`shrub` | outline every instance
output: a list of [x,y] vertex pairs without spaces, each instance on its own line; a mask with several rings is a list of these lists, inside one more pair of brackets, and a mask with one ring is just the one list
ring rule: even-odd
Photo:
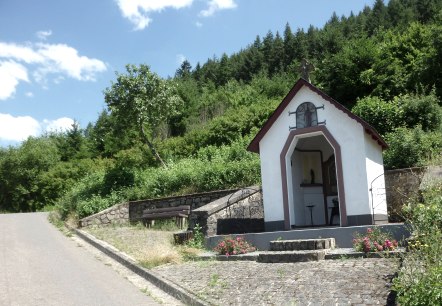
[[116,191],[112,191],[109,195],[105,196],[105,197],[97,195],[93,195],[89,198],[79,201],[76,207],[76,211],[77,215],[80,219],[93,214],[97,213],[114,205],[125,201],[125,197],[121,193]]
[[367,234],[363,236],[356,232],[353,242],[353,246],[356,251],[368,253],[369,252],[373,252],[390,251],[395,249],[398,245],[397,241],[392,239],[388,234],[383,232],[378,228],[368,228],[366,233]]
[[385,135],[386,133],[393,132],[396,128],[403,127],[411,129],[419,126],[425,131],[437,131],[441,127],[442,119],[442,108],[439,104],[438,99],[433,90],[429,95],[411,94],[401,95],[393,98],[392,101],[385,101],[377,97],[366,97],[357,101],[356,105],[352,108],[352,112],[359,116],[372,125],[380,134]]
[[396,129],[392,132],[387,134],[384,138],[390,147],[384,152],[384,164],[387,169],[396,169],[417,166],[421,166],[426,164],[428,160],[439,154],[442,149],[442,132],[424,132],[420,126],[416,127],[411,129],[401,127]]
[[398,104],[402,106],[403,114],[403,120],[407,127],[411,128],[420,125],[424,131],[434,131],[439,129],[441,125],[442,121],[442,115],[441,106],[439,106],[439,102],[437,97],[434,91],[429,95],[405,95],[397,97],[395,100],[397,100]]
[[243,254],[256,251],[256,248],[249,244],[244,238],[240,237],[233,238],[231,237],[226,237],[220,242],[218,244],[214,249],[214,251],[221,255],[226,255],[226,256]]
[[352,112],[362,118],[375,128],[380,134],[384,135],[389,132],[393,131],[394,129],[400,125],[402,117],[402,111],[399,107],[397,101],[389,102],[384,101],[377,97],[367,97],[357,101],[356,105],[352,108]]
[[442,305],[442,256],[439,255],[442,253],[442,182],[438,182],[426,188],[423,192],[424,203],[410,203],[403,208],[408,222],[411,226],[413,233],[412,239],[409,243],[409,251],[403,260],[403,264],[394,283],[393,288],[397,293],[397,301],[402,305]]
[[205,245],[205,238],[203,233],[202,232],[202,227],[197,223],[194,228],[193,231],[193,238],[187,241],[187,246],[191,247],[192,248],[203,249]]

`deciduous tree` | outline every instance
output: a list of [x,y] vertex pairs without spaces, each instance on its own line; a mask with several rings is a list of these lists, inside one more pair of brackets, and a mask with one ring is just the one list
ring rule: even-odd
[[132,65],[127,65],[125,74],[116,73],[117,81],[104,91],[105,100],[112,113],[118,121],[123,122],[125,126],[135,126],[157,160],[164,166],[166,165],[157,152],[152,142],[152,136],[154,131],[171,116],[175,114],[182,101],[175,91],[175,86],[171,83],[161,78],[150,70],[149,66],[143,64],[138,66]]

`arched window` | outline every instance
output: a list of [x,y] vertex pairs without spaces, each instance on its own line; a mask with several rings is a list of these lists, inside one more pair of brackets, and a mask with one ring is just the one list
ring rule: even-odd
[[304,128],[318,125],[317,110],[317,109],[313,103],[309,102],[305,102],[298,106],[298,107],[296,111],[296,127],[297,129],[302,128]]

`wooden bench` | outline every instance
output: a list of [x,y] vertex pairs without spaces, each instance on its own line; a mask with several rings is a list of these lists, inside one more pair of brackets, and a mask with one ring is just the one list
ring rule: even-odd
[[147,209],[143,211],[142,220],[147,222],[148,220],[150,226],[154,225],[155,220],[158,219],[175,218],[176,223],[178,227],[183,228],[186,224],[187,219],[190,213],[190,205],[181,205],[181,206],[161,208],[151,209]]

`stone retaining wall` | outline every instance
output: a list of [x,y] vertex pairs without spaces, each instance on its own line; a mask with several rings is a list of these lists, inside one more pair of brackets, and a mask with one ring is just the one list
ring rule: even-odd
[[152,209],[170,207],[174,207],[182,205],[191,205],[191,212],[196,209],[207,204],[225,196],[234,193],[238,189],[232,189],[230,190],[224,190],[209,192],[185,195],[181,196],[154,199],[135,201],[131,201],[129,207],[129,215],[131,222],[136,222],[142,219],[142,215],[144,210],[148,209]]
[[417,168],[410,168],[385,171],[385,183],[387,203],[389,222],[403,222],[403,218],[401,212],[402,205],[411,199],[419,198],[419,191],[423,176],[425,172],[426,168]]
[[191,211],[225,196],[234,193],[238,189],[232,189],[230,190],[223,190],[170,197],[137,201],[132,201],[115,205],[98,213],[82,219],[79,221],[81,227],[96,226],[105,226],[113,224],[126,224],[140,221],[143,213],[143,210],[168,207],[173,207],[181,205],[191,205]]
[[121,203],[123,204],[118,204],[96,214],[87,217],[80,220],[80,227],[97,226],[105,226],[113,224],[129,224],[129,203]]
[[193,211],[190,217],[189,226],[192,228],[197,224],[201,225],[203,233],[207,236],[211,236],[219,234],[225,234],[253,232],[260,232],[264,231],[264,212],[262,198],[262,192],[259,186],[254,186],[239,190],[236,192],[219,199]]

